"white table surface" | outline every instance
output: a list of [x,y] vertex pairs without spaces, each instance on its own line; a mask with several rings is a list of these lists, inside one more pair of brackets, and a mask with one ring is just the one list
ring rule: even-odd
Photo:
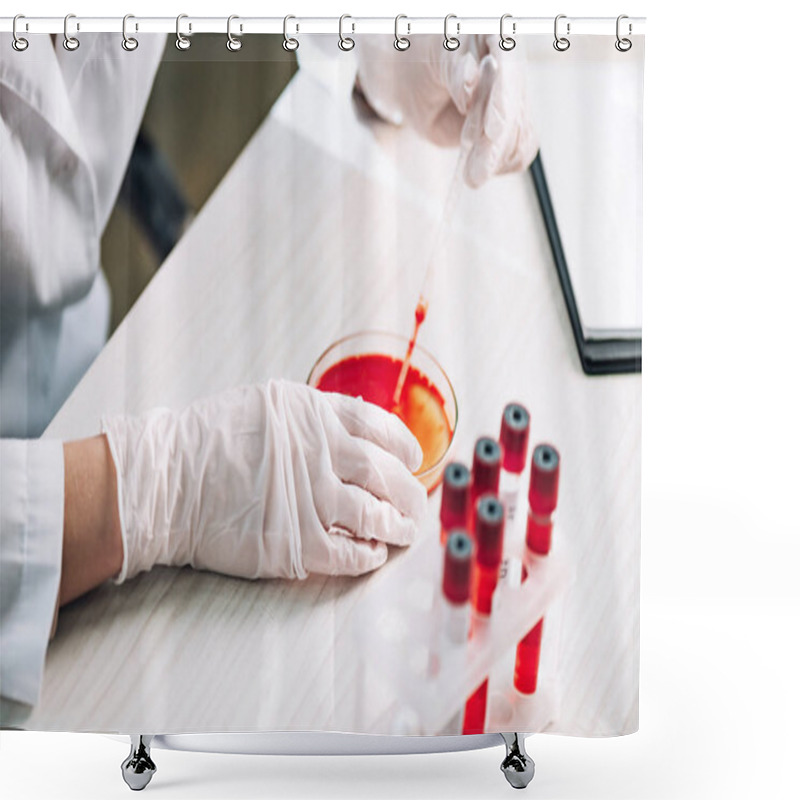
[[[407,331],[456,154],[427,145],[410,132],[360,121],[352,103],[301,70],[50,426],[46,436],[73,438],[97,433],[103,412],[139,412],[156,405],[178,407],[234,384],[279,376],[303,381],[318,354],[339,335],[366,328]],[[477,434],[496,434],[503,404],[518,398],[532,411],[532,441],[553,441],[563,457],[556,535],[567,538],[576,557],[577,582],[564,608],[561,657],[562,707],[556,731],[571,733],[615,734],[635,728],[638,708],[638,637],[641,404],[641,376],[586,377],[581,371],[530,178],[523,174],[498,178],[480,190],[463,192],[446,258],[438,266],[430,313],[419,340],[439,358],[456,386],[460,414],[453,454],[467,460]],[[164,733],[302,729],[346,729],[359,687],[336,651],[336,635],[375,576],[358,579],[311,577],[304,582],[248,581],[184,569],[158,568],[119,587],[106,584],[61,610],[58,631],[47,655],[42,701],[23,724],[28,729]],[[438,493],[431,497],[431,515],[438,513]]]

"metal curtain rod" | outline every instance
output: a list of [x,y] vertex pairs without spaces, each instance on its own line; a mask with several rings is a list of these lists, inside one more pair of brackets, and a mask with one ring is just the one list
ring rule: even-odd
[[[569,26],[569,35],[615,35],[617,28],[616,17],[600,18],[561,16],[561,24]],[[122,17],[87,17],[69,15],[69,27],[71,33],[121,33],[123,25]],[[284,17],[236,17],[234,29],[237,36],[245,34],[284,34]],[[334,34],[340,31],[339,17],[288,17],[291,21],[289,29],[292,34]],[[506,30],[512,35],[539,34],[554,34],[554,17],[505,17]],[[65,17],[40,17],[19,15],[16,28],[19,34],[51,34],[64,33]],[[451,30],[457,35],[499,32],[500,17],[454,17],[450,19]],[[202,33],[217,33],[224,34],[228,32],[228,17],[200,17],[182,14],[181,29],[185,34]],[[177,20],[173,17],[131,17],[127,21],[127,30],[131,33],[175,33]],[[348,17],[347,33],[395,33],[395,19],[391,17]],[[442,34],[444,17],[402,17],[402,31],[403,35],[428,34]],[[645,17],[625,17],[625,35],[640,35],[645,33]],[[0,32],[11,33],[14,29],[14,17],[0,17]]]

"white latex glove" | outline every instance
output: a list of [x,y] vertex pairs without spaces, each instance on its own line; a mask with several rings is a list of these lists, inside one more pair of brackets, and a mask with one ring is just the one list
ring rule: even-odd
[[125,559],[116,584],[158,564],[193,567],[249,578],[305,578],[308,572],[354,576],[377,568],[387,560],[387,544],[410,545],[426,508],[426,491],[410,471],[419,467],[423,456],[418,442],[398,417],[362,400],[284,381],[271,381],[265,385],[242,386],[194,403],[180,413],[158,408],[140,417],[116,416],[102,419],[116,469]]
[[393,48],[394,37],[385,35],[359,36],[355,51],[358,56],[357,84],[370,105],[379,116],[396,124],[409,123],[424,137],[441,146],[458,146],[465,118],[471,107],[478,81],[480,60],[491,54],[497,59],[499,69],[480,124],[481,134],[469,156],[465,168],[465,181],[476,188],[494,175],[522,170],[532,162],[538,150],[538,141],[532,125],[526,100],[524,55],[500,51],[497,36],[481,35],[461,37],[462,45],[455,51],[444,50],[441,36],[431,35],[415,36],[409,49],[400,53]]

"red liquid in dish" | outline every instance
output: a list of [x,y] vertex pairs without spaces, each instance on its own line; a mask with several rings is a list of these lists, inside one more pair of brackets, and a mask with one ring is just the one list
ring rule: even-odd
[[393,398],[402,365],[402,360],[380,354],[369,354],[348,357],[330,367],[319,380],[317,387],[323,391],[336,392],[364,399],[398,415],[416,437],[423,451],[423,463],[417,474],[424,472],[436,464],[446,452],[453,434],[444,409],[444,399],[436,387],[416,368],[410,365],[403,387],[399,404],[395,406]]

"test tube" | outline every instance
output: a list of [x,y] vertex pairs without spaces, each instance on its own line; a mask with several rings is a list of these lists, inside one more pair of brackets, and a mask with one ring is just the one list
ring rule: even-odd
[[[502,504],[497,496],[489,494],[480,498],[476,505],[475,536],[476,544],[475,575],[473,581],[472,606],[475,613],[484,616],[491,615],[493,593],[498,583],[503,549],[504,511]],[[488,676],[468,700],[465,707],[463,733],[484,733],[487,706]]]
[[459,462],[452,462],[446,466],[444,473],[440,513],[441,535],[441,543],[445,544],[448,538],[448,534],[455,529],[466,529],[468,521],[467,517],[470,485],[470,474],[467,466]]
[[518,403],[509,403],[504,408],[501,425],[500,439],[503,455],[500,483],[500,497],[505,507],[507,522],[513,521],[515,515],[522,473],[525,466],[530,426],[530,416],[526,408]]
[[488,616],[491,612],[493,594],[498,583],[503,547],[504,519],[504,508],[498,497],[490,494],[484,496],[478,501],[476,511],[475,534],[476,545],[475,576],[473,583],[473,607],[476,613]]
[[546,555],[550,552],[552,537],[552,514],[556,508],[558,496],[560,457],[558,451],[550,444],[539,444],[533,451],[529,492],[529,506],[526,536],[526,547],[530,552],[540,555]]
[[[442,591],[443,595],[441,620],[442,630],[439,647],[445,646],[449,643],[463,645],[468,641],[470,621],[470,603],[472,579],[472,566],[474,550],[473,542],[464,529],[452,531],[447,537],[445,549]],[[464,712],[462,707],[445,726],[447,733],[461,733],[463,726],[463,716]]]
[[468,526],[470,533],[474,533],[474,523],[476,503],[485,493],[497,494],[499,487],[500,471],[502,456],[502,450],[499,443],[491,437],[482,437],[477,440],[474,450],[468,513]]
[[[529,511],[526,535],[526,556],[537,555],[542,556],[549,554],[552,537],[552,514],[556,508],[558,497],[560,458],[558,451],[549,444],[539,444],[533,452],[529,496]],[[514,687],[522,694],[533,694],[537,687],[544,618],[541,618],[519,643],[517,649],[514,676]]]
[[444,627],[447,639],[454,643],[462,643],[468,640],[470,616],[469,601],[471,596],[473,543],[464,529],[451,531],[446,540],[442,590],[445,600],[446,616]]

